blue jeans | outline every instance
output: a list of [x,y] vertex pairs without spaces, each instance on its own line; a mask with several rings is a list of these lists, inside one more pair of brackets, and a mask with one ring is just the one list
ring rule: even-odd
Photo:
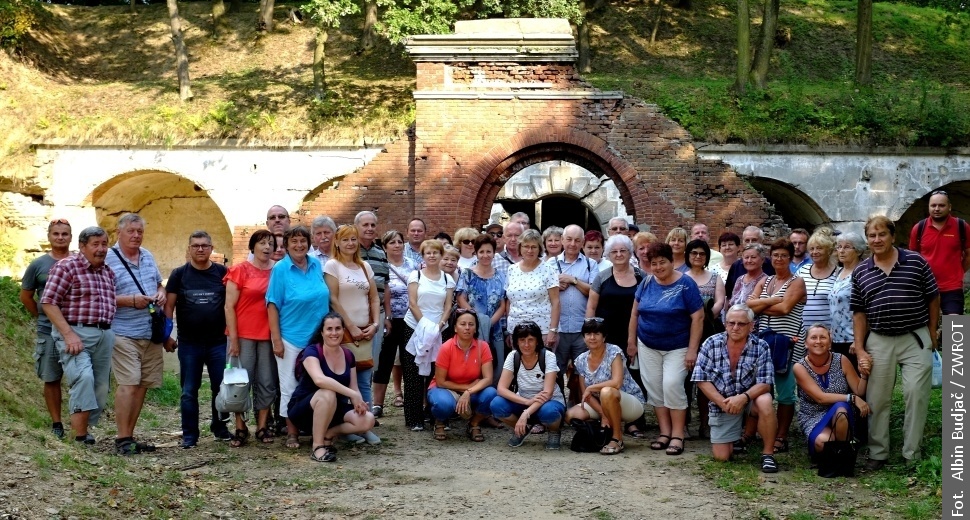
[[357,381],[362,400],[369,405],[372,403],[372,385],[371,387],[374,372],[373,368],[357,370]]
[[[558,401],[551,400],[542,404],[533,417],[540,423],[548,427],[560,422],[564,416],[566,409],[565,405]],[[499,419],[507,419],[513,416],[520,416],[527,406],[522,404],[512,402],[500,396],[497,395],[492,401],[490,407],[492,414]]]
[[193,345],[183,340],[179,340],[177,353],[180,365],[181,396],[180,403],[182,434],[184,438],[197,440],[200,434],[199,429],[199,408],[198,395],[202,382],[203,366],[207,369],[209,375],[212,398],[210,405],[211,411],[210,431],[214,431],[219,428],[225,427],[223,421],[228,417],[221,417],[215,406],[215,399],[221,385],[225,368],[227,347],[225,343],[219,345],[206,347]]
[[[428,390],[428,401],[430,405],[432,414],[436,420],[445,421],[457,417],[456,409],[457,401],[451,391],[436,387]],[[481,414],[487,416],[491,415],[490,404],[496,395],[496,390],[492,387],[486,387],[485,389],[477,393],[470,394],[470,404],[474,413]]]

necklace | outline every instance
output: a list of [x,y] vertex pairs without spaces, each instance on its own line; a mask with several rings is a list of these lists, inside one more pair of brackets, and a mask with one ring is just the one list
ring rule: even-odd
[[[812,371],[814,378],[817,382],[820,388],[824,389],[828,389],[829,383],[829,367],[832,357],[831,351],[828,356],[825,362],[820,365],[816,365],[808,355],[806,358],[813,369]],[[816,369],[825,369],[824,373],[819,373]]]

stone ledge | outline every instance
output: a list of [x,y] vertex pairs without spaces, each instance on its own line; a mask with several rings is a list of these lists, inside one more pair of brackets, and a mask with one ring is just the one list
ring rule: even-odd
[[874,147],[858,146],[823,146],[774,144],[770,145],[718,144],[695,142],[694,146],[699,154],[734,153],[747,153],[751,154],[766,153],[776,153],[806,155],[817,155],[821,154],[840,155],[872,154],[879,155],[914,155],[937,156],[970,155],[970,147],[943,148],[939,147],[903,147],[881,146]]
[[616,91],[607,91],[603,92],[593,91],[557,91],[535,92],[511,92],[507,91],[485,92],[461,91],[432,91],[417,91],[412,94],[415,100],[458,99],[471,99],[494,100],[510,99],[531,100],[565,100],[588,99],[596,100],[607,99],[623,99],[624,93]]
[[35,149],[41,148],[53,149],[150,149],[171,150],[204,148],[213,149],[286,150],[355,150],[371,148],[383,148],[396,138],[382,137],[383,138],[346,139],[323,142],[302,139],[283,142],[267,142],[237,139],[191,139],[172,143],[130,142],[107,139],[91,139],[87,140],[63,138],[46,139],[32,142],[31,146]]

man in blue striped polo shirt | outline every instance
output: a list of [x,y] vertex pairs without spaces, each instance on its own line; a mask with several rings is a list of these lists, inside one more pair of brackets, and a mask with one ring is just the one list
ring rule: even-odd
[[905,406],[903,455],[909,465],[919,456],[919,447],[928,411],[932,369],[931,350],[937,347],[937,330],[940,314],[940,300],[935,278],[925,260],[917,253],[894,246],[895,224],[885,216],[875,216],[866,221],[865,230],[872,257],[859,264],[853,271],[850,307],[853,313],[854,341],[853,349],[859,358],[861,376],[869,379],[867,399],[872,410],[869,432],[869,459],[866,464],[866,470],[878,470],[884,466],[889,456],[889,418],[897,365],[901,367]]

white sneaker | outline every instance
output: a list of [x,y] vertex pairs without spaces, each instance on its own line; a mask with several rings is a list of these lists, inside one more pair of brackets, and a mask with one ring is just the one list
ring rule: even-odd
[[369,430],[370,431],[363,433],[363,437],[367,444],[375,446],[381,444],[381,438]]
[[353,444],[360,444],[365,442],[365,438],[359,435],[353,434],[349,434],[342,437],[342,441]]

